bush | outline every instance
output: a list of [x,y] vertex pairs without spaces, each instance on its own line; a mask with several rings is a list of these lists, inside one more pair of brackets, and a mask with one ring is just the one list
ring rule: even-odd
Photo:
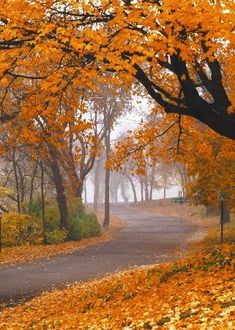
[[52,231],[48,232],[46,236],[47,242],[49,244],[58,244],[64,242],[67,238],[68,236],[68,232],[64,229],[55,229]]
[[30,214],[31,215],[36,217],[41,218],[41,199],[42,198],[38,197],[34,199],[30,202],[25,205],[25,209],[26,213]]
[[[46,230],[48,231],[52,231],[57,228],[59,227],[60,217],[59,210],[57,204],[52,200],[48,200],[48,198],[45,202],[45,210],[46,226]],[[26,213],[28,213],[34,217],[36,217],[41,221],[42,216],[41,203],[41,199],[42,198],[38,197],[32,201],[28,203],[25,207],[26,211]]]
[[73,197],[75,198],[70,198],[68,202],[69,217],[75,217],[79,218],[84,216],[85,214],[85,208],[83,204],[81,199],[79,198]]
[[5,246],[20,245],[28,243],[35,244],[41,237],[42,229],[35,219],[29,215],[25,214],[11,213],[4,213],[2,223],[2,241]]
[[59,210],[57,206],[58,205],[53,204],[49,207],[47,206],[45,210],[46,226],[46,230],[49,232],[59,228],[60,224],[60,217]]
[[100,235],[101,233],[101,227],[97,219],[96,215],[92,213],[88,214],[84,213],[82,217],[71,217],[69,220],[69,229],[68,238],[72,240],[79,240],[83,238],[86,238]]

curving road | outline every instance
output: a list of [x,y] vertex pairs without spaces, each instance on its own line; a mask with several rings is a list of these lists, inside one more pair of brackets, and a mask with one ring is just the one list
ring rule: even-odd
[[102,276],[107,273],[113,272],[130,267],[170,261],[175,258],[174,251],[187,241],[197,230],[197,226],[185,222],[178,218],[159,215],[135,208],[122,205],[112,206],[112,213],[117,215],[124,219],[128,225],[117,235],[113,241],[102,243],[88,247],[72,254],[56,256],[49,259],[40,260],[32,263],[28,263],[15,266],[5,266],[0,268],[0,304],[5,303],[9,305],[14,304],[22,299],[26,300],[38,294],[47,289],[58,288],[62,287],[69,283],[86,280]]

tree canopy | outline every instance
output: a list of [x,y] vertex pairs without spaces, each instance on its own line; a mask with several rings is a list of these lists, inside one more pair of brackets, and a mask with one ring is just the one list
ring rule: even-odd
[[[74,88],[77,94],[82,94],[84,89],[97,89],[97,82],[108,82],[129,87],[137,80],[145,90],[166,113],[190,116],[197,119],[222,135],[235,140],[234,83],[234,47],[235,39],[234,20],[235,6],[234,1],[186,0],[175,3],[170,0],[145,0],[139,1],[103,0],[98,2],[88,1],[42,1],[5,1],[1,9],[0,44],[0,64],[1,78],[0,83],[2,112],[0,117],[2,122],[15,117],[18,112],[24,113],[27,118],[34,119],[38,117],[38,109],[34,105],[32,99],[37,97],[37,104],[48,115],[55,111],[68,88]],[[20,94],[14,92],[22,83],[24,87]]]

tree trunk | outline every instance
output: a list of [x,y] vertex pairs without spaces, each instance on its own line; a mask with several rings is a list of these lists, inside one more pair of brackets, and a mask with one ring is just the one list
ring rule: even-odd
[[181,185],[183,194],[183,197],[186,197],[186,190],[185,186],[186,186],[188,180],[186,179],[188,178],[187,174],[187,170],[184,164],[178,163],[177,167],[180,174],[181,181]]
[[149,193],[148,188],[149,190],[148,181],[147,173],[146,172],[144,179],[145,194],[145,201],[148,201],[149,199]]
[[34,184],[35,177],[37,172],[38,162],[37,160],[36,163],[34,167],[31,179],[30,186],[30,190],[29,203],[31,204],[33,200]]
[[163,189],[163,198],[166,199],[166,186],[164,186]]
[[[167,114],[174,113],[193,117],[206,125],[221,135],[229,138],[235,141],[235,131],[234,127],[235,123],[235,115],[227,112],[228,108],[232,105],[227,95],[227,92],[223,84],[222,66],[220,64],[217,60],[207,60],[207,64],[211,72],[211,77],[206,77],[203,67],[198,66],[196,69],[196,74],[200,79],[204,89],[213,97],[213,104],[205,99],[205,93],[202,94],[198,92],[197,82],[192,79],[192,75],[186,62],[183,61],[179,52],[170,56],[170,62],[162,62],[162,67],[167,67],[178,80],[184,96],[184,103],[179,99],[174,105],[173,102],[168,102],[164,96],[164,93],[159,92],[159,86],[153,86],[152,79],[141,67],[136,64],[134,66],[136,70],[135,77],[145,88],[150,96],[160,105],[161,105]],[[206,51],[207,46],[202,46],[202,51]],[[185,79],[181,79],[182,75],[184,75]]]
[[59,165],[58,159],[57,158],[57,154],[56,150],[52,147],[50,145],[49,149],[51,157],[50,166],[51,164],[51,169],[53,174],[53,178],[56,190],[56,197],[59,209],[60,215],[60,229],[68,229],[68,210],[67,203],[64,186],[63,183],[63,179]]
[[124,202],[127,203],[129,202],[128,198],[126,194],[125,184],[122,182],[121,183],[121,195],[123,199]]
[[87,188],[86,179],[84,182],[84,200],[86,206],[88,202],[87,197]]
[[[105,170],[105,201],[104,206],[105,204],[104,213],[104,218],[103,227],[107,228],[109,227],[110,219],[110,172],[109,168],[106,167]],[[110,137],[111,131],[110,124],[108,118],[105,118],[105,144],[106,160],[107,160],[109,155],[110,149]]]
[[134,200],[134,202],[137,202],[138,201],[137,196],[137,195],[134,183],[132,179],[129,175],[126,175],[129,180],[130,183],[132,188]]
[[43,239],[43,243],[45,244],[47,243],[46,236],[46,226],[45,209],[45,203],[44,186],[44,172],[43,163],[44,162],[40,161],[41,175],[41,201],[42,217]]
[[99,181],[100,165],[100,161],[97,159],[95,163],[94,174],[94,212],[97,212],[98,208],[98,204],[100,197],[99,199],[100,191]]
[[109,191],[110,174],[110,170],[106,168],[105,171],[105,199],[104,206],[105,204],[104,215],[104,219],[103,226],[105,227],[109,227],[110,217],[110,204],[109,195],[110,189]]
[[140,184],[141,196],[141,200],[143,203],[144,199],[144,189],[143,180],[144,179],[140,178]]
[[83,198],[82,197],[84,185],[84,180],[81,180],[78,188],[75,195],[76,197],[82,200]]
[[152,166],[151,177],[150,186],[150,190],[149,197],[151,201],[153,198],[153,188],[154,184],[155,170],[155,166]]
[[15,153],[16,151],[14,147],[13,152],[13,157],[12,162],[13,160],[13,165],[15,181],[16,194],[17,200],[17,207],[18,213],[21,213],[21,207],[20,194],[19,181],[18,177],[17,166],[15,157]]
[[24,202],[25,194],[25,190],[24,177],[22,173],[21,169],[18,163],[16,163],[16,168],[18,172],[19,191],[20,198],[21,212],[25,212],[24,211],[22,208],[22,206]]

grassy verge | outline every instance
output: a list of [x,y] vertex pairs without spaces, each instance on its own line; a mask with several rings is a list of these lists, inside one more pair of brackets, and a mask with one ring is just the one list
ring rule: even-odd
[[[231,216],[230,223],[224,225],[224,241],[230,243],[234,243],[235,241],[235,214],[232,214]],[[213,227],[208,229],[207,234],[204,240],[205,243],[212,244],[220,243],[220,238],[221,232],[220,225],[217,225]]]
[[195,206],[188,203],[181,205],[177,203],[173,203],[169,198],[164,200],[157,200],[141,203],[135,204],[135,207],[140,207],[138,208],[144,209],[149,212],[170,216],[177,217],[181,217],[188,221],[193,222],[191,223],[197,224],[206,228],[216,226],[219,222],[219,216],[209,215],[211,216],[205,216],[205,207],[201,206]]
[[[68,254],[73,252],[87,247],[91,245],[100,243],[111,240],[116,233],[124,226],[124,222],[118,217],[114,216],[115,217],[111,217],[111,222],[109,230],[103,231],[101,235],[96,237],[88,238],[83,239],[79,241],[72,241],[64,242],[59,244],[45,245],[27,245],[5,248],[4,248],[0,254],[0,266],[11,264],[16,264],[25,262],[29,262],[44,258],[49,258],[49,257],[61,254]],[[102,223],[102,215],[100,212],[98,215],[98,220]]]

